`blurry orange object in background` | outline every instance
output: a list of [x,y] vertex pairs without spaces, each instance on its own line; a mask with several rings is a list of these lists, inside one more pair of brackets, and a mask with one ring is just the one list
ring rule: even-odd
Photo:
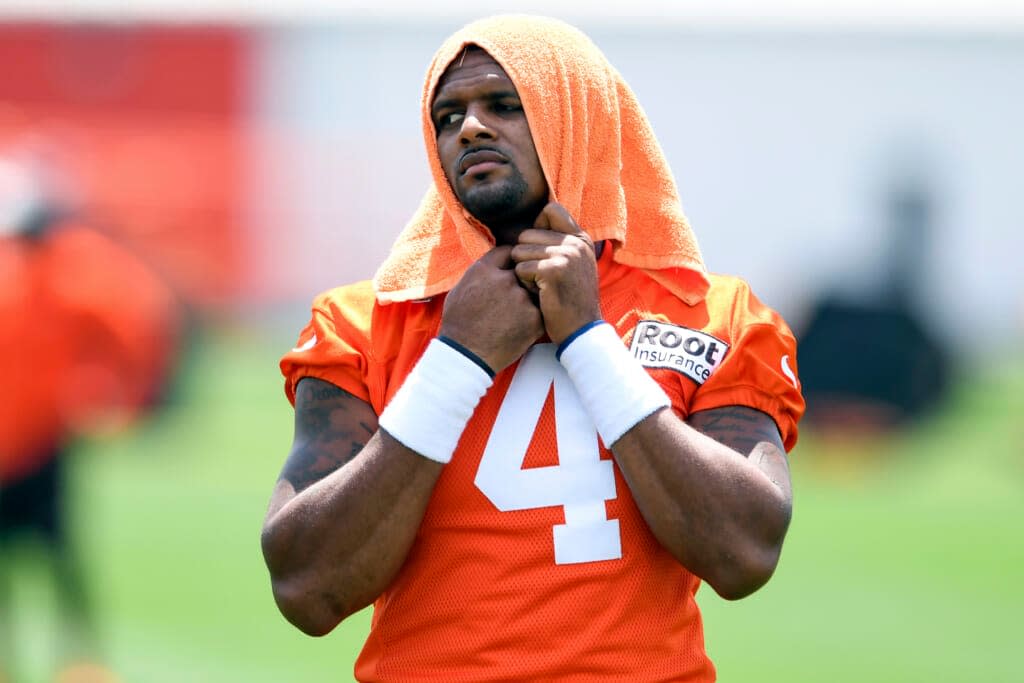
[[181,328],[177,302],[169,289],[134,255],[94,229],[72,223],[57,226],[40,238],[0,237],[0,375],[4,394],[0,400],[0,483],[15,481],[34,472],[69,436],[124,425],[156,399],[174,360]]

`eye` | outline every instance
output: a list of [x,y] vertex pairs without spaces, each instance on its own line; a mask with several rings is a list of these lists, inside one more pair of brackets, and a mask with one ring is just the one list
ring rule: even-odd
[[462,112],[449,112],[441,115],[438,118],[437,124],[439,128],[447,128],[460,122],[464,118],[465,114]]
[[499,101],[494,104],[494,110],[499,113],[510,113],[522,111],[522,106],[520,102],[516,101]]

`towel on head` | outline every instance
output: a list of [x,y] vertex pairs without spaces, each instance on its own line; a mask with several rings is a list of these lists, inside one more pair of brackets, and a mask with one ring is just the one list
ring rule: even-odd
[[448,67],[468,45],[482,48],[505,70],[518,91],[549,188],[551,200],[562,204],[595,241],[610,240],[615,261],[642,269],[691,305],[702,299],[707,287],[704,265],[695,238],[682,211],[673,177],[645,114],[631,89],[588,37],[570,25],[549,18],[509,15],[475,21],[449,38],[438,51],[428,71],[421,102],[423,132],[434,183],[374,277],[377,299],[383,303],[428,297],[451,290],[469,266],[494,245],[494,236],[462,207],[447,180],[440,163],[430,110],[438,84]]

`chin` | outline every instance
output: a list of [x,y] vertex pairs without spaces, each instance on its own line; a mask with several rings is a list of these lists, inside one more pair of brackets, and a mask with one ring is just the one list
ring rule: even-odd
[[503,188],[495,188],[496,191],[470,193],[462,201],[463,205],[476,217],[483,222],[506,219],[511,215],[518,213],[522,209],[519,205],[521,197],[518,193],[509,191]]

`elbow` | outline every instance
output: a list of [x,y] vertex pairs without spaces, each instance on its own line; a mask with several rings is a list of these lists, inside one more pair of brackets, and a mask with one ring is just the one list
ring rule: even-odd
[[291,554],[281,544],[269,528],[265,528],[261,539],[264,558],[270,574],[272,594],[280,612],[288,621],[305,634],[316,637],[327,635],[346,617],[352,612],[343,608],[342,601],[324,587],[313,569],[292,566],[288,559]]
[[791,516],[791,508],[787,505],[779,508],[779,515],[759,526],[754,534],[748,534],[730,548],[724,550],[717,565],[717,570],[706,579],[719,596],[727,600],[737,600],[747,597],[765,585],[773,575],[780,560],[783,543]]
[[339,607],[338,602],[329,595],[319,592],[307,582],[291,579],[272,578],[272,588],[274,599],[282,615],[293,625],[305,634],[314,637],[321,637],[328,634],[348,615]]
[[721,598],[732,601],[744,598],[754,593],[768,582],[776,569],[781,551],[781,545],[775,548],[764,548],[746,553],[741,557],[731,556],[723,564],[722,569],[706,579],[708,583]]

